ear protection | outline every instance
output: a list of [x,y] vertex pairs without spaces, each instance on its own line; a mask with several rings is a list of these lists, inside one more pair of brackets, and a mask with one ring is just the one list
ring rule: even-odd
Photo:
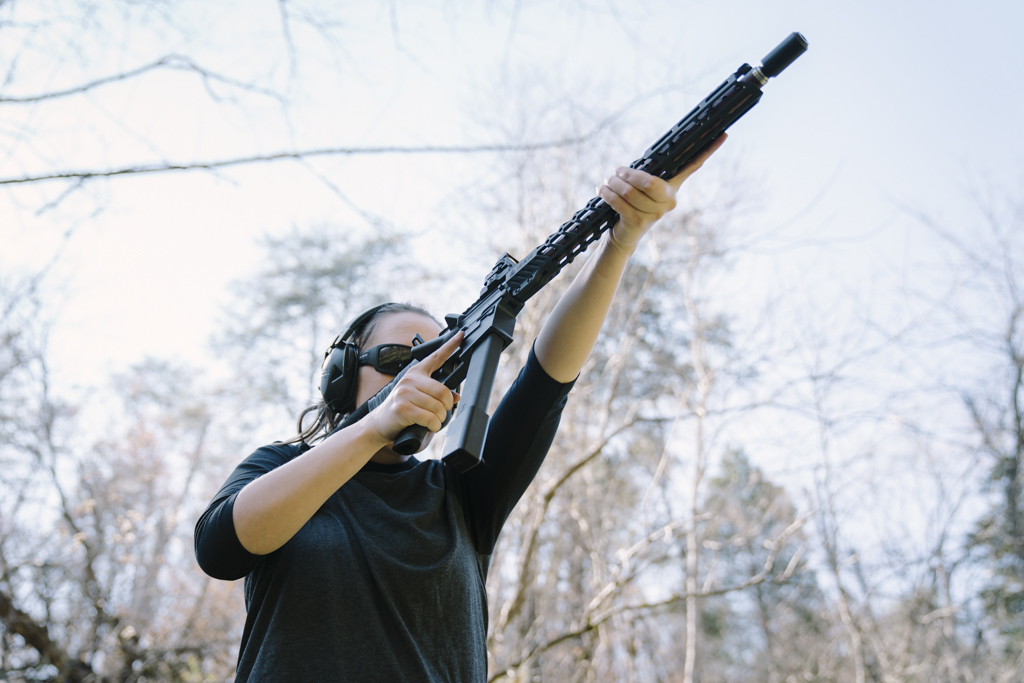
[[320,384],[320,393],[325,403],[334,410],[341,411],[352,404],[355,399],[359,366],[358,361],[359,350],[356,344],[350,343],[348,339],[359,330],[381,309],[390,304],[385,303],[373,307],[363,312],[352,321],[344,333],[337,337],[325,353]]

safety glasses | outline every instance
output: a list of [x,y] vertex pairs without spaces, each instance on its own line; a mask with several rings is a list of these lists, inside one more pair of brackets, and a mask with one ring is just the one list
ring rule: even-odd
[[371,365],[379,372],[388,375],[396,375],[410,363],[412,359],[411,351],[412,347],[399,344],[383,344],[371,348],[359,355],[358,360],[360,366]]

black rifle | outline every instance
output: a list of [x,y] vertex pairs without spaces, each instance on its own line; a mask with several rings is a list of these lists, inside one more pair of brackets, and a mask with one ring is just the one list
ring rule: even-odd
[[[507,254],[498,261],[487,276],[479,297],[462,315],[446,315],[447,329],[436,339],[413,347],[414,364],[429,355],[460,330],[466,335],[458,349],[432,377],[454,390],[465,380],[457,415],[448,430],[443,458],[462,472],[479,463],[489,417],[485,411],[501,353],[512,341],[516,318],[526,301],[618,221],[618,215],[600,198],[596,196],[526,257],[518,262]],[[665,179],[672,178],[760,100],[762,86],[788,66],[807,49],[807,41],[800,33],[793,33],[764,58],[759,68],[744,64],[630,166]],[[392,447],[398,454],[408,455],[418,451],[428,429],[415,425],[404,429]],[[346,418],[339,429],[354,423],[383,402],[410,365],[382,390]]]

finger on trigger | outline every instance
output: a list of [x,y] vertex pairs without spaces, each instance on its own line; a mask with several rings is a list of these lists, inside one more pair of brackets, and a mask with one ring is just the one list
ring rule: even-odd
[[440,406],[442,412],[449,410],[454,403],[453,392],[446,386],[439,382],[431,382],[422,387],[421,391],[424,397],[421,407],[435,412],[438,405]]
[[416,411],[416,416],[413,420],[413,422],[427,428],[431,432],[439,431],[443,423],[448,409],[444,400],[428,395],[423,395],[412,404]]

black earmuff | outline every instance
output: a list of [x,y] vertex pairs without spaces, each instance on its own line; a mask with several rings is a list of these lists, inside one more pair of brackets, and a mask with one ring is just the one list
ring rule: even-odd
[[354,400],[358,385],[357,380],[359,367],[358,360],[359,350],[357,345],[349,342],[349,338],[359,330],[381,309],[389,304],[385,303],[373,307],[362,313],[353,320],[344,333],[337,337],[325,353],[320,384],[320,393],[325,403],[333,409],[340,412],[347,406],[351,405]]

